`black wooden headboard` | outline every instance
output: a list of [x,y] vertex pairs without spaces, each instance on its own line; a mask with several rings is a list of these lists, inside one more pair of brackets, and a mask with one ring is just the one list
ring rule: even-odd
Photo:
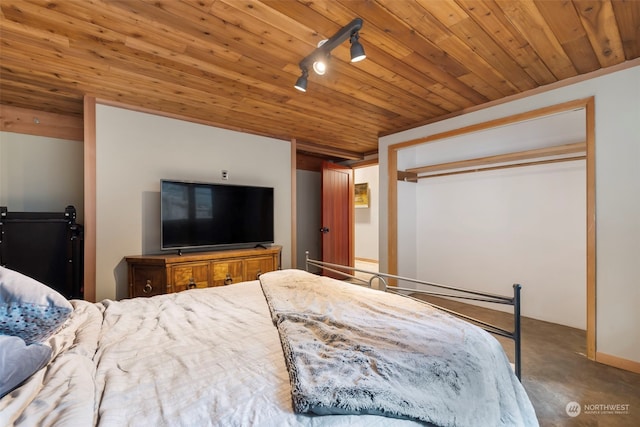
[[7,207],[0,207],[0,265],[31,277],[49,286],[68,298],[83,299],[83,227],[76,223],[76,208],[68,205],[64,212],[9,212]]

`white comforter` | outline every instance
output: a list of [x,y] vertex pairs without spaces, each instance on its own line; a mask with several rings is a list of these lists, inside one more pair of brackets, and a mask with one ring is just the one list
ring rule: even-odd
[[116,302],[106,301],[96,304],[74,301],[75,313],[62,329],[48,341],[56,355],[50,364],[38,372],[17,390],[0,400],[0,425],[41,426],[208,426],[243,426],[356,425],[371,426],[422,425],[414,422],[370,415],[309,416],[293,414],[290,383],[277,330],[273,324],[258,281],[220,288],[199,289],[145,299],[140,298]]

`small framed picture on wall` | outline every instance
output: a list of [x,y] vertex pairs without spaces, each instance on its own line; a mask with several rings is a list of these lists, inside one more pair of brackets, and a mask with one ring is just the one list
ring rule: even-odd
[[369,192],[368,183],[360,183],[355,185],[355,193],[354,202],[356,208],[369,208]]

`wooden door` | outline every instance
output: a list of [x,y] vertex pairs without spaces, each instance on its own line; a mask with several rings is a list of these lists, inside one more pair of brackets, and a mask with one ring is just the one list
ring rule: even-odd
[[[322,169],[322,225],[320,231],[322,235],[322,261],[343,265],[353,266],[354,260],[353,250],[354,246],[353,203],[354,193],[353,172],[351,168],[328,162],[323,162]],[[345,278],[324,270],[323,274],[339,278]]]

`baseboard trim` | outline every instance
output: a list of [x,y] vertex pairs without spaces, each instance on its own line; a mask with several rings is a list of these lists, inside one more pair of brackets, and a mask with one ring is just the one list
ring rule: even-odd
[[640,374],[640,362],[630,360],[607,354],[600,352],[596,352],[596,356],[595,360],[600,363],[605,364],[610,366]]

